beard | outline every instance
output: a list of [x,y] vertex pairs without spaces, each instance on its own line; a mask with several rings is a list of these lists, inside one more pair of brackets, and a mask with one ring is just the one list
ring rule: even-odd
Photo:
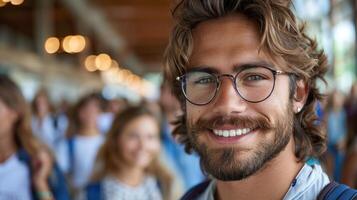
[[[256,173],[262,169],[282,151],[283,151],[289,142],[292,135],[293,127],[293,111],[290,102],[284,114],[278,115],[275,123],[273,126],[266,118],[260,117],[240,117],[218,116],[205,120],[200,118],[195,124],[191,123],[188,123],[188,132],[189,140],[193,147],[200,157],[200,163],[203,171],[222,181],[232,181],[244,179]],[[223,124],[244,127],[256,127],[259,132],[253,134],[273,134],[273,138],[264,139],[259,142],[254,149],[245,149],[237,147],[211,148],[203,142],[199,142],[199,135],[203,132],[211,131],[216,127]],[[242,158],[236,158],[241,154],[247,154],[239,156]]]

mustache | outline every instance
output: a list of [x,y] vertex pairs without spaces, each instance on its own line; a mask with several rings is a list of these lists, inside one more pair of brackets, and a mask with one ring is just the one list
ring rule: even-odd
[[248,127],[257,128],[265,130],[273,129],[275,128],[266,118],[260,117],[251,117],[243,116],[245,117],[229,116],[215,116],[208,119],[199,119],[196,123],[192,123],[189,125],[189,129],[190,129],[192,133],[197,133],[204,130],[210,129],[214,129],[220,126],[227,125],[229,125],[237,127]]

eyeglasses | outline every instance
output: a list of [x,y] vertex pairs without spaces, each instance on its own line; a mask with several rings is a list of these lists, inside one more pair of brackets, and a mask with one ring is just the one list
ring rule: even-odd
[[276,75],[285,74],[285,72],[278,70],[276,70],[266,67],[255,66],[253,67],[246,68],[240,71],[234,76],[230,74],[217,74],[208,72],[203,70],[199,71],[192,71],[185,74],[176,78],[177,81],[180,81],[181,85],[181,89],[186,99],[191,103],[195,105],[206,105],[210,103],[215,97],[220,87],[221,83],[221,78],[226,77],[230,78],[234,84],[234,87],[239,96],[248,102],[254,103],[258,103],[263,101],[270,97],[274,89],[275,85]]

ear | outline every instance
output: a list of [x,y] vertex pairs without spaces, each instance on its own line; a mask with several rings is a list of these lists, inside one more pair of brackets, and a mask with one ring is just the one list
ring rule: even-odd
[[299,80],[296,82],[295,95],[294,93],[293,103],[293,107],[294,113],[298,113],[301,111],[305,104],[309,93],[308,85],[305,81],[301,80]]

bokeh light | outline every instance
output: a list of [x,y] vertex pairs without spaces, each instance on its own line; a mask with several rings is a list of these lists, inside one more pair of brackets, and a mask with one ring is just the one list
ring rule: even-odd
[[0,7],[3,7],[8,3],[4,1],[5,0],[0,0]]
[[107,70],[111,67],[112,61],[111,57],[108,55],[104,53],[102,53],[97,56],[95,60],[95,64],[98,69],[102,71],[106,71]]
[[84,37],[80,35],[78,35],[70,37],[69,41],[69,45],[70,51],[74,53],[78,53],[84,50],[85,46],[86,46],[86,42]]
[[62,42],[62,47],[65,52],[70,53],[78,53],[84,50],[86,45],[86,41],[84,37],[85,36],[77,35],[69,35],[64,38]]
[[11,0],[11,4],[14,5],[20,5],[25,1],[23,0]]
[[70,41],[70,40],[72,36],[66,36],[62,41],[62,47],[64,51],[68,53],[72,53],[70,47],[70,43],[69,45]]
[[50,37],[46,40],[45,45],[45,49],[47,53],[51,54],[55,53],[59,50],[60,44],[60,42],[58,38],[54,37]]
[[95,65],[96,56],[92,55],[91,55],[87,57],[86,57],[85,61],[84,65],[85,63],[85,67],[89,72],[93,72],[97,70],[96,63]]

